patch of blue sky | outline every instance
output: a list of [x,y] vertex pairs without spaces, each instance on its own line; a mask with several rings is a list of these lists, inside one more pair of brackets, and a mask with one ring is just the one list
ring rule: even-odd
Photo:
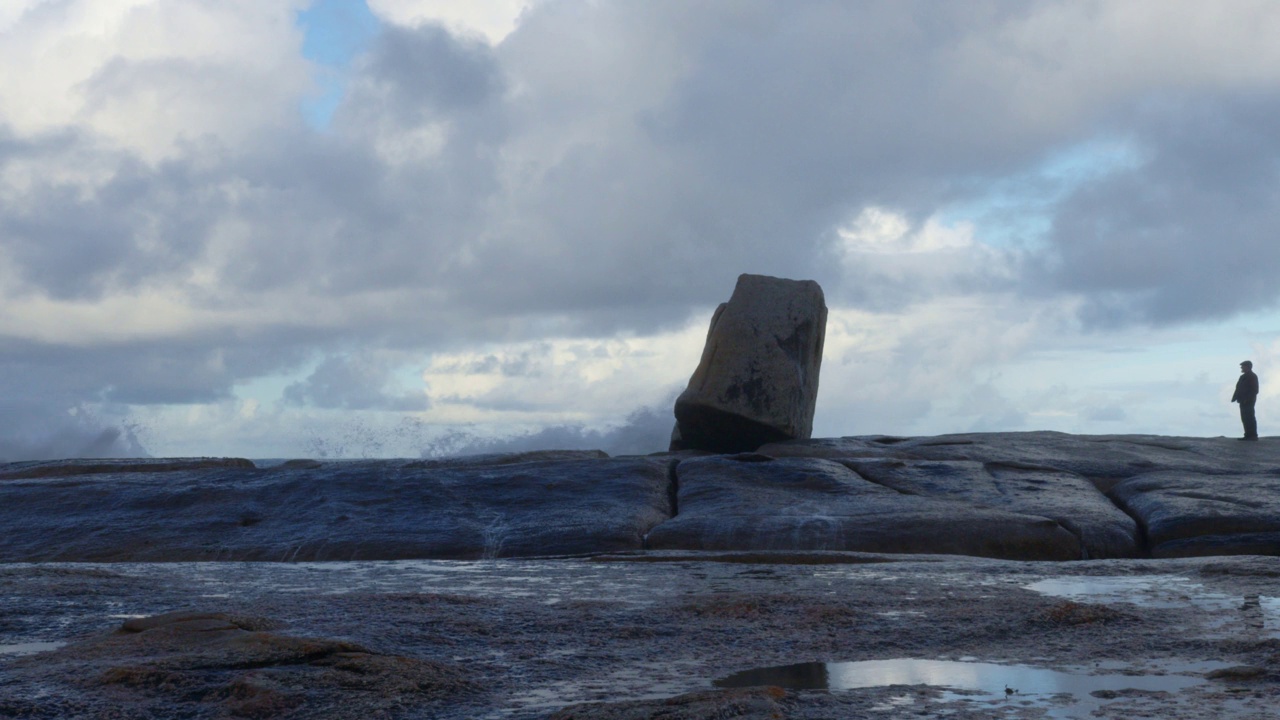
[[241,401],[254,400],[263,406],[282,401],[286,387],[304,380],[311,375],[320,364],[320,359],[315,359],[304,367],[292,372],[275,374],[258,377],[236,384],[233,389],[234,396]]
[[945,225],[973,223],[979,241],[996,247],[1039,249],[1051,228],[1055,206],[1078,188],[1112,174],[1140,166],[1144,161],[1143,153],[1132,142],[1120,139],[1096,139],[1074,145],[1051,155],[1031,170],[994,180],[974,180],[970,199],[951,204],[938,212],[938,221]]
[[391,374],[392,391],[408,394],[425,393],[429,389],[424,376],[424,364],[412,364],[399,367]]
[[344,96],[351,66],[355,58],[364,52],[380,28],[380,23],[363,0],[315,0],[307,8],[298,12],[296,22],[304,34],[302,54],[316,66],[317,93],[302,102],[301,112],[311,126],[321,130],[329,127],[334,113]]

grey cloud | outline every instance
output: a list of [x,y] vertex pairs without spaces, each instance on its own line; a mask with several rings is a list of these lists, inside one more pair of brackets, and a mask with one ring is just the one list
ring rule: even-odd
[[[1066,112],[1046,120],[1019,111],[1026,85],[999,81],[998,64],[966,48],[997,48],[1005,25],[1047,6],[1030,2],[682,2],[536,4],[514,34],[495,49],[434,27],[385,30],[358,66],[330,130],[271,124],[231,146],[192,139],[170,160],[148,164],[73,130],[30,139],[0,130],[0,163],[79,167],[110,179],[84,193],[51,176],[8,189],[0,209],[0,248],[30,289],[57,298],[87,299],[213,273],[214,287],[189,290],[193,306],[220,309],[289,308],[306,317],[251,327],[208,329],[108,346],[0,347],[0,370],[20,397],[50,409],[83,402],[178,403],[227,398],[238,381],[299,368],[304,358],[362,347],[431,351],[478,341],[521,340],[548,334],[598,336],[674,327],[725,298],[741,271],[819,279],[831,298],[870,310],[892,310],[933,296],[1019,289],[1029,295],[1082,294],[1093,323],[1178,322],[1273,305],[1279,287],[1267,273],[1277,260],[1275,92],[1143,90],[1144,105],[1097,93],[1079,99],[1051,82],[1035,84],[1035,93],[1059,95]],[[1025,174],[1059,150],[1099,134],[1131,138],[1153,158],[1141,168],[1088,183],[1054,207],[1048,255],[871,258],[848,269],[831,257],[832,228],[869,204],[883,205],[919,222],[950,201],[971,200],[987,182]],[[333,358],[288,393],[290,402],[333,408],[408,408],[407,399],[383,389],[381,370]],[[161,95],[225,73],[191,64],[110,65],[92,84],[107,103],[152,88]],[[418,130],[439,125],[441,146],[418,157],[400,147]],[[370,310],[313,323],[312,304],[351,309],[374,292]],[[896,408],[864,408],[868,418],[897,413],[903,423],[929,410],[925,402]],[[518,360],[500,371],[521,374]]]
[[60,299],[96,299],[108,293],[140,287],[153,279],[183,272],[195,260],[225,204],[202,184],[209,179],[189,177],[187,167],[173,164],[150,170],[127,160],[115,166],[113,179],[98,188],[91,199],[82,198],[77,188],[53,185],[34,189],[24,203],[0,221],[0,231],[16,250],[15,259],[26,269],[26,279]]
[[145,457],[149,456],[129,427],[107,426],[96,426],[89,422],[68,418],[53,422],[33,422],[36,418],[25,416],[19,419],[25,432],[0,436],[0,462],[12,462],[66,458],[100,458]]
[[[475,360],[442,364],[435,369],[441,372],[459,372],[467,374],[498,374],[508,377],[521,377],[533,374],[537,366],[534,352],[530,351],[511,357],[500,357],[491,354]],[[545,352],[546,348],[540,348]]]
[[913,305],[936,297],[1014,291],[1018,289],[1026,259],[1022,253],[977,245],[922,253],[857,253],[832,260],[833,264],[844,267],[843,276],[828,293],[829,300],[880,312],[899,312]]
[[[922,265],[891,273],[871,263],[847,276],[830,262],[830,228],[870,202],[883,204],[918,220],[948,200],[966,198],[981,181],[1024,171],[1057,147],[1089,137],[1103,119],[1142,134],[1156,131],[1106,107],[1080,107],[1077,121],[1036,125],[1014,111],[1015,89],[987,83],[980,65],[958,63],[959,48],[998,36],[1004,24],[1039,6],[1021,3],[834,2],[760,3],[595,3],[588,7],[538,6],[499,50],[451,35],[440,27],[384,30],[360,65],[331,134],[271,131],[235,148],[201,147],[155,169],[104,156],[116,177],[87,201],[51,183],[0,213],[0,228],[31,282],[58,296],[94,295],[115,284],[127,287],[190,272],[228,222],[248,229],[219,273],[224,292],[207,303],[251,305],[267,289],[330,297],[402,290],[381,327],[338,327],[336,334],[369,337],[509,337],[553,325],[558,331],[596,335],[670,327],[683,321],[691,308],[717,302],[741,271],[814,278],[844,302],[880,310],[936,294],[998,291],[1009,281],[979,259],[963,267],[942,261],[947,278]],[[1108,209],[1107,198],[1133,196],[1147,179],[1202,187],[1193,144],[1170,142],[1170,172],[1087,186],[1057,210],[1053,244],[1059,251],[1056,288],[1074,292],[1158,293],[1138,317],[1181,318],[1170,288],[1189,278],[1159,284],[1168,253],[1156,252],[1147,276],[1088,225],[1097,217],[1126,233],[1171,237],[1191,267],[1207,256],[1199,225],[1224,224],[1223,235],[1255,238],[1271,221],[1271,200],[1256,193],[1202,199],[1195,213],[1164,214],[1159,197]],[[436,120],[447,123],[437,156],[388,164],[374,148],[393,135]],[[671,74],[634,107],[609,103],[648,72]],[[1265,302],[1271,291],[1246,273],[1242,303]],[[556,76],[520,74],[551,55],[567,59]],[[1211,314],[1241,306],[1206,292],[1196,305]],[[146,81],[161,84],[198,76],[169,70]],[[585,38],[615,37],[607,51]],[[1177,232],[1200,247],[1184,253]]]
[[98,416],[83,412],[84,404],[103,401],[102,395],[113,374],[102,357],[91,357],[86,353],[50,353],[48,349],[0,341],[0,462],[68,457],[123,457],[148,455],[135,436],[127,417],[118,406],[109,406]]
[[30,404],[66,409],[87,401],[115,404],[200,403],[230,398],[235,382],[302,365],[310,352],[308,345],[289,342],[295,338],[238,338],[232,333],[214,333],[196,340],[172,339],[166,342],[143,340],[87,349],[26,341],[0,341],[0,405]]
[[[51,187],[4,215],[9,241],[23,249],[29,279],[56,295],[189,273],[228,223],[248,232],[219,271],[222,293],[209,304],[251,303],[266,289],[330,296],[402,290],[403,304],[386,312],[387,325],[406,325],[420,333],[509,335],[553,322],[562,333],[596,335],[670,327],[683,322],[691,308],[719,301],[741,271],[819,279],[834,295],[846,281],[858,288],[846,300],[941,292],[933,283],[907,284],[875,272],[849,280],[834,271],[826,253],[832,224],[869,201],[921,212],[949,192],[957,177],[996,173],[1025,161],[1040,149],[1041,134],[1012,132],[993,105],[935,92],[947,48],[1001,19],[997,10],[951,10],[949,5],[880,3],[851,6],[842,3],[722,5],[600,3],[561,18],[556,7],[536,11],[499,54],[434,27],[385,30],[360,66],[331,135],[267,133],[237,148],[193,147],[188,155],[153,170],[108,157],[118,176],[87,203]],[[400,164],[383,162],[374,148],[410,123],[447,120],[443,145],[435,157]],[[614,108],[606,100],[656,64],[689,66],[639,107]],[[569,56],[568,77],[533,77],[516,97],[504,94],[506,75],[547,55]],[[572,41],[625,30],[606,66],[594,64],[598,45]],[[447,308],[452,328],[414,323],[415,303]],[[574,86],[583,118],[561,117],[562,88]],[[968,284],[980,288],[990,281],[978,267]],[[378,328],[349,327],[337,332],[376,335]],[[566,41],[562,22],[581,24]],[[380,123],[386,117],[401,118],[391,130]]]
[[407,124],[460,108],[473,108],[484,104],[503,88],[504,80],[489,45],[479,40],[468,40],[451,34],[441,26],[429,24],[413,29],[390,27],[383,30],[363,62],[364,81],[379,87],[384,102],[379,111],[393,113]]
[[393,365],[367,356],[333,355],[325,358],[307,378],[285,388],[283,398],[286,403],[332,409],[357,410],[416,411],[426,410],[429,404],[425,395],[391,391]]
[[1130,125],[1149,160],[1137,167],[1082,187],[1057,208],[1051,239],[1053,253],[1039,277],[1049,276],[1055,287],[1086,296],[1083,318],[1094,325],[1112,326],[1138,322],[1161,324],[1228,317],[1238,312],[1275,307],[1280,295],[1273,268],[1280,262],[1280,246],[1275,243],[1276,228],[1280,226],[1280,131],[1273,119],[1280,110],[1280,90],[1243,96],[1203,95],[1166,97],[1140,104]]
[[[567,118],[566,127],[589,129],[516,196],[498,198],[497,215],[515,220],[478,251],[460,299],[470,304],[506,304],[548,312],[581,312],[593,303],[651,305],[659,297],[684,304],[707,303],[741,271],[815,278],[834,291],[843,283],[822,254],[832,226],[867,203],[882,203],[918,216],[959,193],[976,177],[998,177],[1037,160],[1046,142],[1061,142],[1067,129],[1022,127],[1007,110],[1010,101],[976,77],[953,73],[951,50],[973,33],[994,32],[1007,11],[1001,6],[924,3],[599,4],[575,15],[578,22],[678,39],[666,46],[629,37],[625,45],[668,52],[676,57],[609,56],[620,80],[636,66],[686,65],[664,95],[620,118],[590,107],[613,132],[596,135],[586,120]],[[584,47],[567,43],[562,34],[532,35],[543,26],[534,12],[527,25],[508,40],[505,59],[513,65],[536,53],[582,53],[580,74],[604,97],[609,94]],[[535,95],[519,107],[528,123],[556,115]],[[926,295],[934,289],[923,282],[913,292]]]
[[1091,421],[1108,422],[1117,422],[1129,420],[1128,415],[1122,407],[1114,405],[1106,405],[1087,408],[1084,414],[1086,419]]

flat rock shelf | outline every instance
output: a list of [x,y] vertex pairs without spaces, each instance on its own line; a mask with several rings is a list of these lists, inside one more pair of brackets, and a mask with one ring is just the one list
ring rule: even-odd
[[738,455],[688,451],[616,458],[598,452],[556,451],[434,460],[325,461],[305,459],[260,466],[243,459],[82,460],[0,465],[0,718],[492,718],[586,720],[825,718],[1268,717],[1280,697],[1280,440],[1069,435],[1039,432],[916,437],[867,436],[775,442]]
[[1280,438],[1245,444],[1224,438],[1181,438],[1131,435],[1083,436],[1035,431],[908,438],[873,436],[768,443],[751,453],[721,455],[692,451],[617,458],[597,452],[559,451],[440,460],[296,461],[261,468],[243,459],[81,461],[0,464],[0,562],[314,561],[319,560],[462,559],[562,556],[645,550],[831,551],[961,555],[1020,560],[1063,560],[1280,553]]

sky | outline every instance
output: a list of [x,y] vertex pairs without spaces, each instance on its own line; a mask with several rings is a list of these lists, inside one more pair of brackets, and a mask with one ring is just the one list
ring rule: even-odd
[[0,460],[117,456],[404,457],[555,447],[643,453],[665,449],[674,401],[696,365],[712,312],[743,272],[819,281],[830,309],[814,430],[816,436],[1051,430],[1076,433],[1238,436],[1242,430],[1230,398],[1241,360],[1251,359],[1261,379],[1259,430],[1269,436],[1280,398],[1280,5],[1270,0],[865,0],[6,0],[0,4]]

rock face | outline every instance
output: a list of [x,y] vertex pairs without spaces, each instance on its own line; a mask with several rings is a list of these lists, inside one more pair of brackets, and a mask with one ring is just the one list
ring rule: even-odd
[[1274,474],[1218,475],[1166,471],[1142,475],[1125,480],[1114,487],[1109,495],[1143,523],[1152,557],[1182,557],[1255,554],[1262,555],[1280,555],[1280,478]]
[[867,480],[840,463],[819,459],[771,459],[758,455],[693,459],[678,465],[678,514],[649,533],[648,547],[669,550],[818,550],[955,554],[1012,559],[1065,560],[1081,558],[1080,540],[1053,519],[973,504],[962,503],[905,493]]
[[676,425],[671,450],[695,449],[726,453],[750,451],[767,442],[810,437],[817,394],[827,312],[822,291],[817,283],[745,274],[739,277],[730,301],[720,305],[713,316],[701,360],[688,385],[675,404]]
[[436,460],[292,461],[264,469],[236,459],[73,461],[0,465],[0,562],[464,559],[576,555],[650,549],[763,552],[850,551],[965,555],[1042,560],[1280,553],[1280,439],[1242,444],[1229,439],[1140,436],[1079,436],[1036,431],[906,438],[873,435],[767,443],[754,453],[719,455],[690,451],[643,457],[609,457],[600,452],[554,451]]
[[115,473],[75,474],[76,461],[59,470],[42,465],[37,478],[24,466],[0,475],[0,503],[0,562],[34,561],[352,560],[363,559],[520,557],[640,549],[645,532],[671,515],[667,459],[601,458],[597,453],[579,453],[554,460],[521,461],[522,455],[460,460],[457,464],[421,461],[343,461],[323,463],[294,463],[258,470],[245,460],[212,467],[202,461],[159,461]]
[[1135,557],[1140,549],[1139,529],[1133,519],[1107,499],[1087,478],[1067,471],[1020,464],[963,461],[914,461],[891,459],[848,459],[841,462],[868,480],[905,494],[958,501],[971,506],[998,508],[1023,515],[1051,518],[1079,538],[1082,559]]
[[1280,446],[1265,442],[1255,446],[1229,442],[1222,438],[1196,438],[1141,435],[1075,435],[1057,432],[1031,432],[955,434],[920,437],[869,436],[815,439],[803,442],[784,442],[760,448],[760,452],[778,456],[834,457],[889,457],[920,460],[963,460],[1042,467],[1070,472],[1087,478],[1106,489],[1120,480],[1155,471],[1174,470],[1204,474],[1247,473],[1270,467],[1280,467]]

